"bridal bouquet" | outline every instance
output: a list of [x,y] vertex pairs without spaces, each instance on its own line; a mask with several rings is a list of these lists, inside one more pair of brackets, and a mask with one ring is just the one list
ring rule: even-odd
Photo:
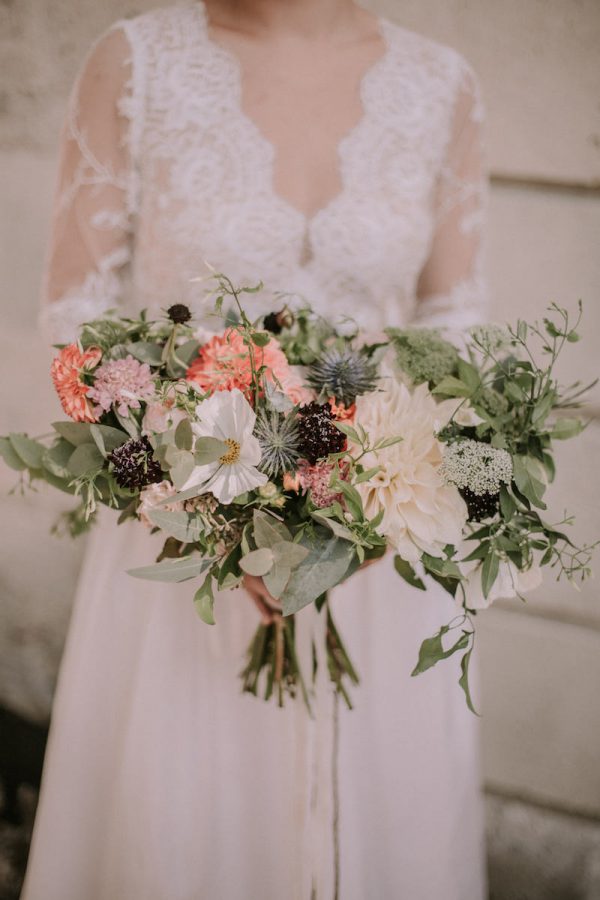
[[261,577],[279,613],[255,631],[242,677],[244,690],[283,702],[285,694],[301,695],[310,707],[310,673],[301,671],[295,641],[295,617],[310,603],[322,610],[329,676],[350,706],[349,685],[359,680],[328,608],[327,593],[366,563],[393,551],[396,572],[413,587],[424,590],[429,576],[454,597],[455,618],[422,643],[413,676],[461,651],[461,685],[472,710],[467,673],[475,639],[474,616],[498,597],[519,596],[540,583],[543,566],[571,579],[588,576],[591,546],[576,547],[559,524],[544,521],[544,494],[554,475],[553,442],[578,435],[584,425],[562,413],[579,403],[581,388],[560,389],[553,371],[563,345],[579,340],[567,313],[555,305],[542,324],[474,328],[460,351],[434,330],[391,328],[375,339],[346,323],[338,328],[305,306],[292,311],[286,307],[251,322],[242,297],[262,287],[235,287],[225,275],[215,275],[215,314],[221,321],[216,334],[194,327],[188,307],[176,303],[162,319],[105,317],[83,325],[77,343],[59,347],[50,372],[68,420],[54,423],[50,442],[14,433],[0,439],[0,453],[10,467],[79,497],[79,506],[67,517],[71,534],[79,533],[92,521],[99,502],[120,510],[119,523],[131,518],[165,538],[158,560],[130,573],[134,577],[169,582],[195,580],[194,604],[202,621],[215,623],[215,591],[238,587],[245,575]]

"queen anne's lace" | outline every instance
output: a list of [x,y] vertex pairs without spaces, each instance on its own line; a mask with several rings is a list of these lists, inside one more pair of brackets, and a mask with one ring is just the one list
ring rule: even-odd
[[354,317],[362,327],[375,330],[417,319],[418,323],[462,327],[480,318],[484,295],[481,240],[486,188],[482,167],[481,130],[483,110],[477,82],[468,64],[457,52],[379,18],[386,51],[361,80],[362,119],[338,144],[342,190],[310,219],[275,192],[273,181],[275,149],[241,107],[241,71],[236,59],[209,36],[204,4],[194,0],[117,23],[94,45],[73,91],[66,123],[53,237],[47,270],[45,320],[56,339],[69,339],[78,323],[111,307],[158,310],[180,301],[198,310],[204,286],[190,279],[206,273],[205,261],[235,281],[253,284],[262,279],[267,290],[251,297],[258,313],[269,308],[275,291],[300,293],[323,314]]

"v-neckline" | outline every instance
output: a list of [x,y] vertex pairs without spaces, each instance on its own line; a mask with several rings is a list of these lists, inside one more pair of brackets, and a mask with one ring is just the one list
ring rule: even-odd
[[235,112],[267,155],[269,163],[268,189],[274,202],[298,221],[302,229],[304,241],[308,241],[312,228],[318,220],[329,213],[344,200],[348,190],[348,179],[345,171],[348,157],[348,149],[368,124],[370,117],[370,110],[368,98],[368,87],[387,62],[391,51],[391,44],[387,31],[387,20],[381,15],[375,16],[375,23],[384,48],[382,53],[369,65],[360,77],[358,90],[361,108],[361,113],[354,125],[344,133],[337,143],[336,150],[337,171],[340,189],[312,214],[307,214],[275,189],[275,164],[279,148],[264,132],[251,115],[246,112],[243,105],[243,69],[239,57],[231,50],[223,45],[210,34],[210,23],[204,0],[196,0],[200,15],[204,40],[207,45],[229,70],[235,87]]

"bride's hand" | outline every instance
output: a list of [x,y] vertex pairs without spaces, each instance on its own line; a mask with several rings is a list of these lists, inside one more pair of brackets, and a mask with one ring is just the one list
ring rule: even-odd
[[280,602],[271,595],[264,584],[262,577],[253,576],[245,574],[242,583],[259,611],[264,625],[270,625],[282,616],[282,608]]

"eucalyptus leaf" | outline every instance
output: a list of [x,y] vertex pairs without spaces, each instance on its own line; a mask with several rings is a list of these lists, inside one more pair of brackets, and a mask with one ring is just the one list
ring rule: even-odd
[[104,462],[104,458],[95,443],[85,443],[78,446],[74,449],[68,460],[68,469],[70,473],[76,477],[88,475],[98,472],[103,468]]
[[129,343],[126,346],[127,352],[140,362],[148,364],[152,366],[160,366],[162,363],[162,348],[158,343],[148,342],[137,341],[139,342]]
[[253,524],[254,538],[255,542],[259,548],[266,547],[271,547],[275,544],[282,541],[291,541],[292,535],[285,525],[273,516],[262,510],[255,509],[253,513]]
[[167,559],[155,564],[134,569],[128,570],[128,574],[136,578],[171,583],[178,583],[196,577],[212,565],[211,561],[195,555],[176,559]]
[[190,421],[186,418],[183,418],[178,424],[175,430],[174,439],[177,447],[182,450],[191,451],[193,446],[193,433]]
[[30,438],[23,434],[11,433],[8,437],[14,451],[22,460],[28,468],[34,469],[38,469],[42,468],[42,461],[46,448],[43,444]]
[[204,436],[196,439],[194,450],[195,461],[198,466],[206,465],[217,461],[229,452],[229,446],[224,442],[210,436]]
[[73,446],[63,439],[59,439],[52,447],[48,448],[44,454],[42,461],[43,467],[48,471],[57,477],[63,479],[70,479],[72,476],[68,468],[68,462],[73,452]]
[[129,439],[129,435],[121,430],[106,425],[92,424],[90,427],[90,434],[95,443],[102,455],[106,457]]
[[193,543],[199,539],[204,530],[201,520],[192,514],[182,511],[167,510],[158,508],[148,510],[147,515],[151,522],[162,530],[166,534],[184,543]]
[[274,553],[269,547],[264,547],[253,551],[242,557],[239,562],[240,568],[249,575],[260,577],[265,575],[272,568],[274,561]]
[[263,576],[264,583],[267,589],[274,598],[279,599],[287,584],[291,575],[291,569],[283,564],[277,562],[269,572]]
[[74,446],[91,442],[90,424],[82,422],[59,421],[52,423],[52,427],[66,440]]
[[286,616],[295,613],[341,582],[348,571],[355,556],[354,549],[349,542],[329,537],[327,532],[319,529],[313,541],[303,537],[300,543],[309,550],[309,554],[292,573],[282,597],[283,612]]
[[196,592],[194,596],[194,605],[199,616],[207,625],[215,625],[214,612],[214,597],[212,583],[212,576],[209,572],[201,586]]
[[272,551],[275,563],[278,566],[282,565],[290,569],[294,569],[307,557],[309,552],[307,548],[298,543],[291,541],[280,541],[273,544]]
[[[0,455],[8,466],[15,471],[22,471],[27,468],[26,464],[16,452],[13,447],[8,437],[0,437]],[[72,447],[70,449],[72,452]]]

